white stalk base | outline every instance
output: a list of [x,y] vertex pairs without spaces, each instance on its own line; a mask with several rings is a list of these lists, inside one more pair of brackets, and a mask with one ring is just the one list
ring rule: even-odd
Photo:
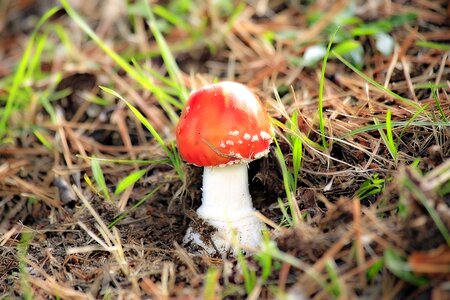
[[183,240],[183,244],[194,243],[201,247],[209,254],[213,254],[217,251],[224,256],[231,248],[234,254],[240,248],[249,252],[256,250],[261,243],[262,239],[261,231],[265,229],[265,225],[256,217],[248,187],[248,172],[246,164],[239,164],[235,165],[218,167],[205,167],[203,177],[203,194],[202,205],[197,209],[197,214],[209,224],[218,230],[211,237],[212,244],[191,228],[188,229]]

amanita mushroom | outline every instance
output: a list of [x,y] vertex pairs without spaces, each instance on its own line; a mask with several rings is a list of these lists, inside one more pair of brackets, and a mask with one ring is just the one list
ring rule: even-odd
[[248,163],[264,156],[269,152],[269,146],[272,141],[272,131],[268,115],[261,103],[250,90],[241,84],[233,82],[221,82],[202,87],[191,94],[181,116],[176,132],[177,143],[180,154],[185,161],[194,165],[204,167],[202,195],[202,203],[197,212],[198,216],[218,230],[211,237],[212,245],[205,241],[198,232],[189,227],[184,239],[185,243],[192,242],[204,248],[209,254],[213,254],[216,248],[223,255],[232,247],[233,237],[237,237],[240,245],[245,248],[254,249],[260,244],[262,239],[261,232],[266,226],[256,217],[248,187]]

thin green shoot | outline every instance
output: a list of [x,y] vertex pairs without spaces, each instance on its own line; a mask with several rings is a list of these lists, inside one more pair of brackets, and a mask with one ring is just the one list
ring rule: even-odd
[[416,40],[416,45],[424,48],[428,48],[445,51],[449,51],[450,49],[450,44],[447,44],[434,42],[423,40],[418,40],[417,42]]
[[188,93],[183,83],[182,77],[181,73],[168,45],[163,36],[156,25],[156,21],[149,4],[148,1],[143,0],[142,2],[144,5],[147,22],[159,48],[161,52],[161,56],[167,69],[169,76],[173,82],[177,83],[179,94],[179,98],[183,103],[187,101]]
[[[69,89],[65,91],[61,91],[61,93],[54,92],[55,89],[57,85],[60,81],[62,77],[61,73],[57,73],[52,84],[39,96],[39,101],[47,113],[48,113],[53,124],[55,124],[58,122],[56,112],[54,108],[50,102],[51,101],[53,96],[57,96],[62,98],[64,95],[68,95]],[[61,98],[56,98],[59,99]]]
[[112,200],[110,196],[109,190],[106,183],[102,168],[101,167],[100,162],[97,160],[92,160],[91,163],[91,167],[93,175],[93,176],[98,187],[98,191],[109,201],[111,202]]
[[[398,151],[397,146],[393,139],[393,131],[391,121],[391,110],[389,109],[386,114],[386,133],[381,129],[380,128],[379,132],[390,154],[396,163],[398,156]],[[374,118],[375,123],[378,124],[378,119]]]
[[286,119],[286,124],[285,124],[274,118],[271,118],[272,125],[279,128],[283,131],[287,132],[292,135],[294,135],[301,139],[302,143],[307,145],[313,148],[318,151],[324,152],[326,149],[321,145],[313,141],[305,134],[299,130],[298,125],[298,117],[296,122],[292,121],[296,118],[294,116],[290,117],[284,108],[284,104],[282,102],[278,92],[276,88],[274,88],[274,95],[276,100],[278,104],[278,108],[282,114]]
[[[403,128],[399,135],[399,143],[409,127],[428,107],[428,104],[424,104],[420,109],[416,110],[416,111],[410,119],[409,117],[409,119],[403,127]],[[392,124],[393,127],[396,127],[394,121]]]
[[152,135],[161,147],[168,157],[170,162],[176,171],[180,179],[184,180],[184,172],[181,165],[181,159],[178,153],[175,149],[176,149],[172,143],[172,147],[173,151],[171,151],[157,131],[150,123],[133,105],[123,98],[123,97],[113,90],[102,86],[100,86],[101,89],[110,94],[118,98],[123,101],[138,119],[147,129]]
[[440,89],[449,87],[447,82],[440,82],[438,83],[418,83],[413,85],[414,89],[426,89],[435,88]]
[[67,0],[60,0],[67,13],[71,18],[94,42],[116,63],[132,78],[155,95],[161,106],[167,114],[174,125],[178,122],[178,116],[173,108],[168,102],[177,101],[165,92],[157,85],[151,81],[148,77],[144,76],[134,68],[124,59],[105,43],[88,25],[72,7]]
[[47,42],[47,35],[45,34],[37,34],[35,37],[35,44],[33,53],[28,66],[27,71],[25,75],[25,79],[30,78],[39,78],[40,73],[41,69],[40,70],[42,53]]
[[271,121],[272,124],[279,128],[283,131],[289,132],[291,134],[296,136],[301,139],[302,143],[307,145],[313,148],[318,151],[322,151],[322,153],[325,149],[323,146],[313,141],[307,137],[307,135],[300,131],[299,131],[298,126],[297,124],[297,128],[291,126],[290,124],[291,120],[286,121],[288,122],[289,127],[284,124],[278,120],[272,118]]
[[91,188],[94,193],[95,194],[99,194],[99,193],[93,182],[91,180],[87,174],[84,174],[83,178],[90,188]]
[[129,214],[138,208],[152,198],[161,187],[162,186],[158,186],[155,188],[147,194],[140,200],[129,209],[125,211],[116,217],[112,222],[107,225],[108,229],[110,229],[123,219]]
[[155,4],[152,9],[155,14],[164,19],[176,27],[181,29],[188,30],[189,30],[190,26],[190,25],[183,20],[179,15],[173,12],[165,7],[161,5]]
[[380,193],[384,189],[385,179],[379,178],[379,174],[373,174],[371,178],[367,179],[360,187],[356,192],[355,195],[361,200],[362,200],[370,196],[376,195]]
[[95,157],[81,155],[77,154],[76,157],[89,160],[97,160],[101,162],[117,163],[124,164],[140,164],[147,165],[156,164],[167,163],[170,161],[166,159],[156,160],[140,160],[120,159],[111,159]]
[[421,158],[416,158],[409,166],[417,170],[419,169],[417,169],[419,165],[422,160]]
[[293,184],[293,176],[289,171],[286,165],[285,159],[278,142],[275,138],[275,155],[279,163],[282,173],[284,187],[290,210],[291,218],[288,219],[288,222],[290,219],[292,223],[289,224],[292,226],[298,224],[301,218],[300,212],[294,196],[296,191],[293,191],[292,188],[296,184]]
[[32,240],[33,236],[31,232],[22,232],[20,241],[17,247],[17,251],[19,267],[20,281],[20,289],[22,296],[25,300],[30,300],[34,299],[33,292],[30,283],[29,278],[29,274],[27,270],[27,260],[28,248]]
[[280,222],[279,226],[281,227],[285,226],[285,223],[288,227],[292,227],[293,225],[292,217],[291,216],[287,209],[285,204],[281,198],[279,197],[278,196],[277,203],[278,201],[278,206],[280,210],[283,217]]
[[321,287],[325,288],[327,284],[325,280],[320,273],[319,274],[316,270],[305,263],[300,259],[294,256],[287,253],[280,251],[275,242],[269,239],[265,239],[261,246],[261,250],[257,253],[270,256],[272,259],[280,261],[288,264],[302,271],[317,282]]
[[70,34],[66,28],[60,24],[51,24],[50,26],[49,24],[49,29],[53,31],[57,36],[61,42],[61,43],[69,54],[74,53],[74,47]]
[[40,130],[34,128],[33,133],[36,137],[47,149],[52,150],[53,148],[53,144],[47,139],[45,135],[40,132]]
[[[450,245],[450,234],[446,226],[433,206],[430,202],[429,198],[422,191],[409,177],[405,175],[402,180],[403,186],[415,196],[426,210],[435,224],[437,228],[446,242],[449,247]],[[415,172],[413,168],[411,172]]]
[[[262,271],[261,276],[261,284],[265,284],[265,283],[273,271],[273,259],[271,255],[269,253],[265,252],[257,252],[254,256],[254,257],[258,262],[260,266]],[[263,236],[263,243],[269,243],[270,241],[270,236],[269,231],[265,230],[262,232]]]
[[384,251],[384,262],[387,269],[391,271],[394,275],[410,283],[414,284],[418,286],[424,286],[428,282],[427,278],[420,275],[413,273],[411,268],[405,258],[401,256],[397,250],[389,248]]
[[28,65],[31,59],[32,59],[33,49],[35,45],[37,33],[45,22],[59,10],[59,7],[54,7],[43,15],[34,28],[18,66],[17,70],[14,75],[12,84],[0,119],[0,140],[5,134],[8,121],[14,109],[14,105],[18,104],[17,103],[17,96],[20,91],[20,87],[26,78],[25,77]]
[[244,279],[244,283],[245,289],[247,294],[251,294],[256,285],[257,280],[256,279],[256,272],[253,270],[249,268],[249,267],[242,251],[237,251],[237,259]]
[[444,112],[439,100],[437,89],[438,88],[431,88],[432,96],[435,101],[442,118],[442,119],[444,122],[448,122],[446,115]]
[[329,294],[334,298],[339,298],[343,293],[343,289],[341,281],[339,279],[339,275],[336,264],[333,259],[328,259],[325,264],[325,269],[328,275],[329,281],[330,282],[326,285],[326,289]]
[[319,93],[318,104],[319,124],[322,142],[322,144],[324,148],[328,148],[328,144],[326,140],[325,127],[325,123],[323,111],[323,95],[325,79],[325,74],[328,58],[329,57],[334,38],[339,29],[339,27],[338,27],[330,39],[330,40],[327,47],[327,51],[323,59],[321,71],[321,75],[319,83]]
[[58,85],[62,78],[62,74],[60,73],[53,73],[52,76],[54,76],[54,79],[50,89],[47,89],[52,92],[48,95],[46,100],[49,102],[52,102],[57,100],[62,99],[71,95],[72,91],[70,88],[66,88],[61,90],[55,91],[56,86]]
[[209,300],[213,300],[221,298],[215,293],[220,285],[219,283],[220,275],[219,269],[215,267],[209,267],[207,272],[205,276],[203,288],[203,295],[202,299]]
[[[292,173],[293,177],[292,184],[293,182],[292,190],[295,191],[297,190],[297,186],[300,170],[303,153],[303,145],[302,141],[298,135],[293,134],[289,134],[288,137],[290,141],[291,146],[293,170]],[[292,115],[290,125],[295,128],[291,128],[294,132],[298,131],[298,114],[296,110]]]
[[416,109],[420,109],[420,105],[416,103],[409,99],[405,98],[386,88],[365,74],[336,52],[332,51],[333,54],[345,65],[358,75],[373,86],[389,95],[390,96],[394,98],[399,100],[405,104]]
[[244,2],[239,2],[232,13],[227,19],[228,20],[227,23],[228,30],[232,29],[235,23],[238,18],[246,8],[246,6]]
[[143,169],[142,170],[138,170],[133,172],[118,182],[118,183],[114,192],[115,195],[118,195],[131,186],[132,186],[139,180],[144,176],[147,171],[148,170]]
[[378,259],[376,262],[369,267],[368,268],[366,272],[367,279],[370,281],[373,281],[381,272],[384,266],[384,259]]
[[[391,126],[393,127],[391,128],[396,128],[403,127],[411,125],[416,126],[421,126],[426,127],[435,126],[450,127],[450,122],[436,121],[431,122],[427,121],[415,121],[411,122],[410,120],[406,121],[402,121],[392,122]],[[366,132],[374,131],[375,130],[386,129],[386,124],[384,123],[377,122],[377,124],[365,126],[351,131],[345,134],[340,139],[344,139],[351,136]]]
[[[140,65],[135,58],[131,58],[131,62],[132,64],[139,73],[143,76],[147,76],[149,75],[160,81],[166,85],[167,85],[167,88],[162,87],[167,94],[176,95],[178,95],[177,87],[177,83],[172,81],[171,79],[164,76],[158,71],[145,65],[143,66]],[[175,99],[168,99],[168,102],[175,107],[179,109],[183,109],[183,104],[177,100],[175,101],[171,101]]]

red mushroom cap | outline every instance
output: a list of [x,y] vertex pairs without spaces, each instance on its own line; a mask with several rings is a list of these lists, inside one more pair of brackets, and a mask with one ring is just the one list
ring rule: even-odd
[[185,161],[200,166],[212,166],[241,163],[245,163],[263,156],[268,152],[269,146],[272,141],[272,131],[268,115],[261,103],[251,91],[243,85],[235,82],[222,82],[220,83],[207,85],[191,93],[187,103],[181,115],[176,132],[177,143],[180,154]]

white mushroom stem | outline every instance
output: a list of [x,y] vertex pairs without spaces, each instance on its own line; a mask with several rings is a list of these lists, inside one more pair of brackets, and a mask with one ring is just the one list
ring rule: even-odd
[[[237,240],[242,248],[255,248],[259,246],[262,240],[261,230],[265,228],[264,224],[256,217],[248,187],[248,175],[247,164],[238,164],[229,166],[205,167],[203,177],[203,194],[202,205],[198,208],[197,212],[199,216],[217,229],[217,232],[210,237],[218,251],[224,254],[231,248],[236,249],[233,244],[233,239]],[[189,240],[203,247],[210,254],[214,253],[214,247],[207,246],[200,236],[191,230],[188,231],[185,238],[186,243]]]

